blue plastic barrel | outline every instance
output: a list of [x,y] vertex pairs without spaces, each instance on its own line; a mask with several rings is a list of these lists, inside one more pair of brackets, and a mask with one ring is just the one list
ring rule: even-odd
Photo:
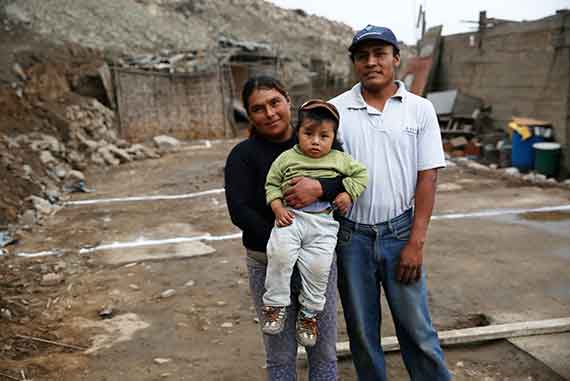
[[511,158],[512,166],[517,168],[522,171],[526,171],[530,170],[534,168],[534,154],[533,143],[544,142],[544,137],[535,135],[523,141],[521,135],[514,131],[512,135],[512,145]]

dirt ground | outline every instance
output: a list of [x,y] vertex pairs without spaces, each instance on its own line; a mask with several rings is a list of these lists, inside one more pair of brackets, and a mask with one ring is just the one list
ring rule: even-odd
[[[120,380],[263,380],[264,357],[260,332],[250,303],[243,249],[239,239],[174,242],[131,248],[98,250],[99,245],[210,235],[216,237],[239,233],[229,220],[222,191],[174,199],[110,202],[103,199],[143,196],[178,195],[223,189],[223,162],[236,140],[186,145],[180,152],[157,159],[131,163],[108,169],[96,169],[87,175],[89,186],[97,189],[93,194],[73,194],[72,201],[101,199],[101,203],[67,205],[41,225],[21,233],[19,244],[9,246],[9,253],[0,259],[0,380],[45,380],[85,381]],[[509,322],[570,317],[570,279],[568,275],[570,256],[570,214],[562,212],[507,214],[492,217],[433,219],[426,256],[431,309],[435,326],[440,330],[484,325],[486,320]],[[439,183],[443,191],[439,192],[435,215],[478,212],[482,210],[570,205],[569,190],[516,185],[454,167],[442,171]],[[503,340],[488,343],[445,348],[447,362],[456,380],[558,381],[570,378],[565,369]],[[391,381],[408,379],[398,352],[386,355]],[[552,347],[566,359],[570,356],[570,336],[552,335]],[[354,369],[349,358],[339,360],[339,379],[356,380]],[[384,308],[383,336],[394,335],[388,308]],[[342,314],[339,310],[340,341],[347,341]],[[167,255],[195,253],[195,258],[164,259]],[[306,380],[306,363],[299,361],[300,380]],[[102,319],[98,312],[110,308],[109,319]],[[151,260],[135,260],[140,255],[152,256]],[[41,252],[55,255],[32,256]]]

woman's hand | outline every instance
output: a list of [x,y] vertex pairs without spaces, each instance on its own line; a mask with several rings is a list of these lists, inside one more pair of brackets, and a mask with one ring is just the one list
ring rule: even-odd
[[343,215],[347,215],[348,211],[352,204],[352,200],[350,196],[347,192],[343,192],[339,194],[338,194],[333,202],[333,206],[338,209],[338,211]]

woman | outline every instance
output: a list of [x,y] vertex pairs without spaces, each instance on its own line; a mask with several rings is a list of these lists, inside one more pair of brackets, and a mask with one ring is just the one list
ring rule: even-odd
[[[259,76],[246,81],[242,94],[242,100],[251,124],[250,137],[234,147],[227,159],[225,169],[225,186],[227,203],[232,222],[243,231],[243,243],[245,247],[250,289],[257,314],[261,321],[267,260],[266,249],[271,230],[274,225],[274,215],[270,207],[266,205],[265,190],[264,186],[267,174],[272,163],[282,152],[293,147],[297,141],[291,125],[291,106],[290,99],[283,85],[273,77]],[[296,380],[296,368],[297,346],[295,331],[295,323],[299,305],[297,297],[300,290],[301,282],[298,271],[295,271],[291,280],[292,304],[288,309],[285,327],[281,334],[273,336],[263,335],[265,345],[268,379],[272,381],[281,380]],[[336,265],[333,260],[326,296],[327,301],[325,307],[318,320],[318,328],[321,337],[315,346],[307,349],[309,366],[309,380],[336,380],[336,288],[337,276]],[[295,208],[314,202],[318,197],[330,201],[343,189],[339,179],[324,180],[301,179],[286,195],[287,202]]]

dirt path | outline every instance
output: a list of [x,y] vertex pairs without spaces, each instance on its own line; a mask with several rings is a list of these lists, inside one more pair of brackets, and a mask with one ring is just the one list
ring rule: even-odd
[[[73,201],[148,196],[183,195],[177,198],[68,205],[45,224],[25,234],[9,255],[0,259],[0,287],[2,307],[10,310],[12,320],[1,319],[0,373],[19,379],[21,369],[34,381],[45,380],[262,380],[264,359],[260,334],[250,303],[243,250],[239,239],[212,240],[239,232],[229,221],[224,200],[222,171],[225,158],[235,141],[218,142],[207,148],[199,143],[159,160],[132,163],[108,170],[91,173],[89,179],[96,193],[74,195]],[[436,215],[465,213],[454,219],[433,219],[427,254],[428,279],[434,324],[441,330],[471,326],[482,322],[481,314],[506,322],[570,316],[570,281],[567,271],[570,259],[570,214],[563,212],[500,215],[482,218],[469,217],[469,213],[490,209],[529,208],[570,204],[570,191],[511,186],[503,181],[469,174],[458,168],[443,170],[439,184],[456,184],[439,193]],[[446,349],[447,361],[457,380],[563,380],[550,367],[505,341]],[[408,379],[398,353],[386,356],[392,381]],[[340,379],[356,379],[350,360],[339,361]],[[15,336],[25,335],[88,348],[87,352]],[[568,336],[556,335],[557,350],[570,356],[570,341]],[[394,334],[387,307],[383,336]],[[341,340],[346,340],[342,311],[338,311]],[[101,319],[97,313],[106,308],[112,309],[112,319]],[[114,249],[112,245],[134,243],[140,246]],[[60,254],[32,258],[31,255],[48,251]],[[184,259],[163,259],[169,256],[195,255]],[[144,261],[134,259],[143,255],[152,259]]]

